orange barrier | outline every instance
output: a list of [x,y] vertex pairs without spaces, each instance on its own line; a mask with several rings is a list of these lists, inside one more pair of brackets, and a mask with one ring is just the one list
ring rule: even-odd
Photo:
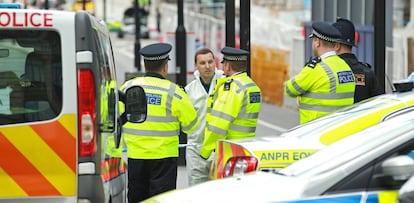
[[284,87],[284,82],[289,79],[289,67],[288,63],[289,59],[289,51],[255,45],[251,45],[251,75],[256,84],[261,88],[263,96],[263,101],[281,106],[283,105]]

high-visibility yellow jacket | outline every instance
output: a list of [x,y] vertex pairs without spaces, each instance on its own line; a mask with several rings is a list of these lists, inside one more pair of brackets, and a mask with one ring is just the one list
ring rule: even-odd
[[261,90],[248,75],[244,72],[229,77],[218,79],[216,87],[213,93],[209,98],[209,106],[206,120],[207,124],[205,131],[205,138],[200,153],[202,157],[207,159],[215,148],[217,139],[229,139],[250,137],[254,137],[259,113],[261,105]]
[[121,87],[122,92],[130,87],[138,85],[144,88],[147,99],[147,118],[145,122],[136,124],[128,122],[123,125],[123,136],[128,150],[127,154],[129,158],[140,159],[158,159],[170,157],[178,157],[178,150],[180,129],[186,133],[191,133],[199,123],[197,114],[192,104],[190,99],[183,89],[177,85],[157,74],[152,73],[148,73],[143,77],[138,77],[128,81]]
[[302,124],[323,116],[341,108],[353,104],[355,87],[354,76],[349,66],[339,57],[333,52],[328,52],[328,53],[308,64],[295,76],[286,82],[285,91],[285,95],[292,97],[298,97],[300,117],[300,123]]

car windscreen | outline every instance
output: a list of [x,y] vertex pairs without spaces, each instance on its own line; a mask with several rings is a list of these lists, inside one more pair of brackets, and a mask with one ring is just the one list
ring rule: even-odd
[[0,54],[0,125],[37,121],[52,119],[58,115],[62,108],[62,77],[61,52],[61,42],[59,34],[55,31],[37,30],[24,30],[2,29],[0,32],[0,45],[2,54]]

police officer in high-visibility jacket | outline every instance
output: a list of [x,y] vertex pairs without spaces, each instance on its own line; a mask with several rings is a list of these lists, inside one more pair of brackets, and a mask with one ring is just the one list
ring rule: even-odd
[[176,188],[177,169],[177,165],[179,153],[179,138],[180,130],[186,133],[190,133],[196,128],[199,123],[197,115],[190,99],[183,89],[174,83],[165,78],[168,72],[168,67],[169,53],[172,47],[169,43],[155,43],[147,46],[141,49],[139,53],[143,56],[146,74],[142,77],[137,77],[126,82],[122,85],[121,90],[125,91],[130,87],[139,85],[144,88],[147,98],[148,110],[147,118],[145,122],[137,124],[127,122],[123,127],[123,132],[125,143],[127,148],[128,164],[128,202],[135,203],[143,200],[160,193],[171,190]]
[[208,105],[208,111],[206,119],[207,123],[205,130],[205,137],[200,152],[201,157],[205,159],[211,158],[216,146],[217,139],[228,139],[254,137],[262,99],[260,89],[250,77],[246,74],[247,61],[249,52],[231,47],[226,47],[221,50],[223,57],[223,68],[224,74],[228,77],[218,79],[214,92],[210,95]]
[[330,24],[325,22],[316,22],[312,24],[313,31],[311,35],[313,50],[316,57],[311,60],[298,74],[286,82],[285,95],[298,98],[300,117],[300,123],[302,124],[328,114],[336,110],[354,103],[354,97],[355,85],[354,76],[351,69],[346,62],[336,55],[335,49],[342,34],[337,29]]

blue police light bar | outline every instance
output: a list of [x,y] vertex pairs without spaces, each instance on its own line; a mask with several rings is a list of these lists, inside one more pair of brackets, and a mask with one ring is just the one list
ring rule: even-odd
[[0,3],[0,8],[15,9],[21,9],[21,5],[17,3]]

